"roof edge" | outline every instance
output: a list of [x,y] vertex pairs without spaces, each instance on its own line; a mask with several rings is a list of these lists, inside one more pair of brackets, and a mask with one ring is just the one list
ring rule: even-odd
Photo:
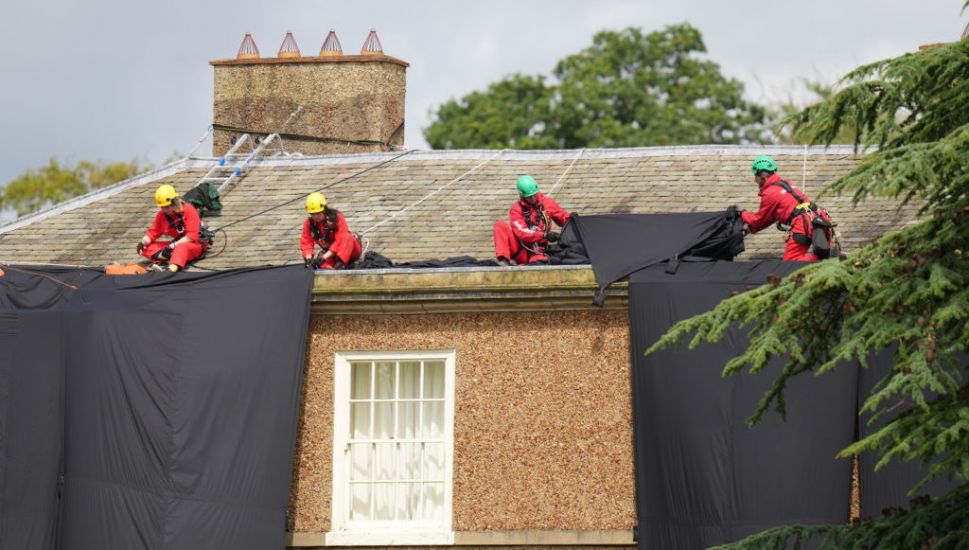
[[177,173],[185,169],[189,163],[187,158],[183,158],[151,171],[96,190],[83,195],[66,200],[39,211],[20,217],[6,224],[0,226],[0,235],[43,220],[52,216],[73,210],[124,191]]
[[[343,315],[360,315],[514,311],[595,310],[592,299],[599,287],[590,265],[491,267],[486,266],[436,269],[399,269],[331,271],[316,271],[311,300],[311,310],[314,314]],[[626,309],[628,292],[627,283],[622,281],[612,285],[604,309]]]

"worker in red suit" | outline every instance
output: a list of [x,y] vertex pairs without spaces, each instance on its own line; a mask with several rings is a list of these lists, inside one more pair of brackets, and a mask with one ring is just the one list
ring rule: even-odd
[[[159,209],[153,222],[135,248],[139,254],[152,261],[154,265],[160,266],[167,263],[168,269],[173,272],[185,269],[187,264],[201,257],[210,244],[200,238],[201,222],[200,216],[193,205],[182,200],[171,185],[161,185],[155,192],[155,202]],[[168,236],[171,240],[158,240],[163,236]]]
[[521,175],[517,181],[517,188],[520,199],[509,210],[509,223],[502,220],[496,222],[493,229],[493,234],[496,252],[496,263],[503,266],[535,263],[549,260],[544,250],[548,243],[557,241],[560,234],[552,230],[552,221],[562,228],[571,214],[562,208],[552,199],[539,192],[537,183],[531,175]]
[[783,261],[817,261],[819,257],[812,252],[813,220],[823,213],[824,217],[830,221],[825,211],[816,207],[811,199],[791,184],[782,179],[776,172],[777,164],[772,157],[764,155],[756,158],[751,165],[755,182],[759,185],[760,206],[757,212],[741,211],[741,217],[751,233],[755,233],[773,224],[777,223],[779,229],[789,231],[783,257]]
[[[306,198],[306,211],[309,218],[304,222],[300,242],[300,247],[306,268],[323,269],[343,269],[360,257],[362,250],[359,240],[350,231],[342,213],[327,206],[327,201],[321,193],[313,192]],[[319,253],[314,252],[316,245],[321,249]]]

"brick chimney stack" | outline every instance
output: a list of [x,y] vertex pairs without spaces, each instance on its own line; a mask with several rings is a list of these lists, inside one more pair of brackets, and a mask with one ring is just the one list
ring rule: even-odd
[[375,32],[371,31],[365,41],[362,55],[344,55],[335,33],[331,30],[324,40],[319,55],[303,57],[294,36],[288,31],[276,57],[260,57],[254,39],[247,33],[235,59],[210,61],[214,71],[213,155],[220,156],[229,149],[234,138],[244,133],[260,135],[280,132],[286,151],[314,155],[391,150],[404,144],[404,108],[407,62],[384,54]]

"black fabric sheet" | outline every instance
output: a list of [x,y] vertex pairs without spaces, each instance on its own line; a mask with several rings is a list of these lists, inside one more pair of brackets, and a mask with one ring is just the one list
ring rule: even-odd
[[56,536],[56,529],[59,483],[62,470],[62,450],[63,402],[62,395],[63,357],[59,342],[62,332],[57,314],[40,311],[8,311],[0,311],[0,550],[51,548]]
[[[616,214],[583,216],[573,213],[560,235],[560,240],[547,246],[548,265],[578,265],[591,263],[601,289],[639,269],[674,258],[731,260],[744,250],[741,220],[735,208],[731,207],[723,212],[660,214]],[[369,251],[351,267],[357,269],[418,268],[444,268],[490,266],[497,265],[493,258],[483,260],[468,256],[397,263],[375,251]]]
[[590,259],[598,284],[603,288],[636,271],[673,258],[692,255],[729,261],[743,250],[742,223],[734,208],[723,212],[686,213],[670,214],[634,214],[581,216],[573,213],[573,220]]
[[840,369],[815,379],[796,378],[787,391],[788,419],[784,423],[773,411],[752,429],[745,424],[780,364],[770,365],[761,374],[721,377],[723,365],[747,346],[742,332],[732,329],[720,343],[703,345],[694,350],[670,349],[645,357],[642,352],[677,321],[707,311],[734,291],[765,283],[769,273],[784,276],[802,265],[788,262],[770,261],[751,263],[715,262],[682,264],[674,275],[659,264],[630,276],[630,313],[636,474],[640,549],[694,549],[729,542],[771,527],[787,524],[837,523],[847,521],[850,492],[850,460],[835,459],[836,453],[853,441],[857,369]]
[[[0,278],[0,344],[13,343],[14,354],[4,353],[0,363],[0,391],[7,395],[0,410],[1,527],[0,549],[41,548],[87,549],[282,548],[309,310],[312,274],[300,266],[203,274],[190,273],[116,277],[86,275],[75,290],[53,283],[42,275],[64,280],[75,278],[71,273],[49,272],[20,279]],[[39,313],[17,304],[46,307]],[[13,474],[24,482],[7,483]]]

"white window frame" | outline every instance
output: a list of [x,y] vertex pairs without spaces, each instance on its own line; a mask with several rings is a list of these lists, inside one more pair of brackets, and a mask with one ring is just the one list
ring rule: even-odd
[[[455,370],[456,354],[454,350],[433,350],[428,351],[372,352],[336,352],[334,366],[333,475],[331,515],[331,531],[326,534],[326,545],[360,545],[381,546],[404,545],[453,545],[452,517],[455,386]],[[351,378],[351,363],[357,361],[443,361],[445,369],[444,406],[444,431],[445,449],[443,521],[435,522],[422,521],[404,522],[371,521],[361,522],[350,522],[348,506],[349,464],[348,457]]]

